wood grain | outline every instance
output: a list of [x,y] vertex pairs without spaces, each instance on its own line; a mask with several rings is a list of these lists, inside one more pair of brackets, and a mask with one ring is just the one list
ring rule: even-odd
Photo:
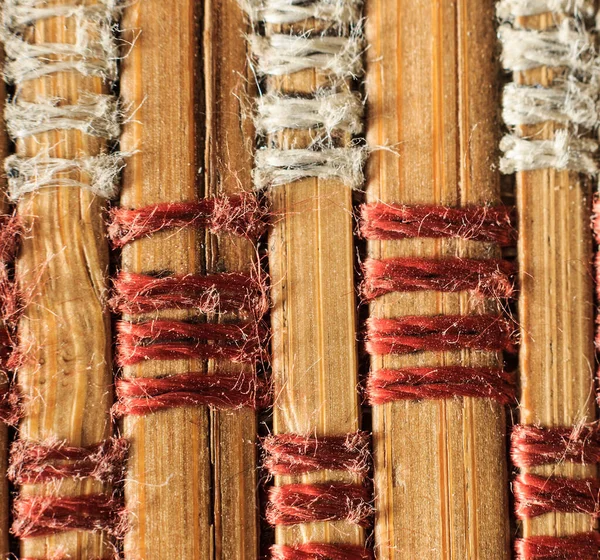
[[[499,203],[499,178],[496,166],[498,132],[494,13],[492,0],[461,0],[457,2],[422,0],[415,2],[374,0],[366,4],[367,62],[367,139],[370,146],[387,146],[393,149],[373,152],[367,167],[367,200],[413,204],[432,204],[454,206]],[[463,559],[496,560],[509,558],[508,505],[505,456],[505,410],[497,403],[482,399],[460,398],[436,401],[403,401],[373,407],[376,504],[375,546],[379,560],[414,558],[437,560]],[[424,292],[386,295],[370,305],[372,317],[478,313],[498,311],[497,302],[478,299],[467,293]],[[498,256],[498,250],[488,244],[458,240],[415,239],[400,241],[369,241],[368,252],[371,257],[417,256],[428,257],[457,256],[482,258]],[[499,365],[502,357],[496,353],[463,351],[396,356],[373,357],[371,368],[431,365]]]
[[[24,363],[18,370],[18,381],[21,392],[30,400],[26,415],[20,426],[19,436],[24,439],[41,440],[51,437],[67,440],[70,445],[84,446],[99,442],[111,434],[110,410],[112,399],[111,332],[106,303],[108,252],[104,223],[105,201],[80,188],[55,187],[24,196],[18,203],[18,214],[23,220],[26,231],[16,265],[17,280],[20,288],[30,299],[19,325],[19,343],[24,356]],[[111,556],[111,546],[104,533],[78,531],[21,540],[21,554],[27,557],[50,557],[60,549],[74,558],[101,558]],[[15,149],[20,156],[31,157],[46,151],[50,157],[71,158],[97,154],[106,149],[105,141],[76,131],[52,131],[19,141]],[[76,73],[57,73],[26,82],[22,87],[21,98],[32,102],[40,98],[59,98],[72,105],[85,93],[108,93],[99,77],[85,77]],[[36,22],[28,38],[31,42],[70,43],[75,41],[75,23],[72,18],[57,17]],[[66,480],[51,484],[21,486],[21,495],[77,495],[111,490],[89,479]],[[70,4],[69,0],[60,0],[55,4]]]

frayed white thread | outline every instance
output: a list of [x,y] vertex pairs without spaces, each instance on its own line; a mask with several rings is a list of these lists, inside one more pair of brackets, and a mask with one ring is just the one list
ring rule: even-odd
[[253,22],[262,21],[268,24],[291,24],[311,18],[333,22],[341,26],[357,23],[360,18],[362,1],[358,0],[241,0],[240,3]]
[[508,126],[514,126],[536,124],[548,121],[553,121],[564,124],[572,123],[589,128],[597,127],[599,114],[598,96],[599,90],[597,83],[584,84],[572,78],[551,88],[536,86],[524,86],[510,83],[505,86],[503,94],[503,119]]
[[253,173],[255,189],[260,190],[267,187],[274,187],[291,183],[302,179],[314,177],[321,179],[335,179],[354,189],[360,188],[364,181],[362,168],[368,152],[363,148],[351,147],[353,148],[340,148],[324,149],[315,151],[306,149],[289,149],[285,150],[271,149],[258,150],[255,157],[255,168]]
[[500,170],[504,173],[513,173],[517,172],[551,168],[559,170],[568,170],[592,175],[597,173],[598,169],[597,163],[592,154],[597,151],[597,143],[590,139],[572,137],[567,130],[557,130],[553,139],[549,140],[533,140],[521,138],[513,134],[505,136],[500,143],[500,149],[505,153],[500,162]]
[[[53,73],[74,71],[86,76],[99,76],[105,80],[114,80],[116,76],[118,51],[113,35],[112,19],[113,13],[112,8],[105,4],[100,4],[90,11],[89,6],[62,6],[41,8],[45,17],[53,17],[62,15],[66,12],[75,19],[75,42],[71,44],[61,43],[45,43],[33,44],[23,39],[22,33],[27,24],[26,10],[32,1],[14,0],[6,0],[3,15],[3,36],[5,49],[8,60],[5,66],[5,76],[8,81],[17,84]],[[37,12],[35,16],[41,18],[42,12]]]
[[257,72],[261,75],[281,76],[298,72],[303,70],[312,69],[332,75],[338,78],[358,78],[362,73],[362,64],[361,57],[363,49],[363,42],[357,34],[353,34],[349,37],[339,37],[321,36],[315,37],[275,34],[268,37],[250,35],[249,40],[253,53],[257,59]]
[[5,118],[9,135],[14,139],[24,138],[29,136],[54,130],[78,130],[86,134],[111,140],[118,138],[120,131],[119,121],[121,116],[115,96],[97,94],[84,94],[76,105],[61,105],[61,99],[41,99],[36,104],[19,100],[7,103],[5,110]]
[[[50,158],[42,154],[32,158],[26,158],[15,155],[10,156],[5,159],[5,168],[8,178],[8,195],[11,201],[16,201],[25,194],[49,187],[77,187],[88,190],[104,198],[114,198],[118,193],[118,174],[124,166],[124,158],[127,154],[117,153],[72,159]],[[81,175],[82,181],[63,176],[76,173]]]
[[557,29],[542,31],[523,29],[516,29],[507,24],[501,26],[498,31],[502,46],[501,60],[504,68],[511,71],[523,71],[542,66],[557,67],[566,67],[573,70],[590,75],[596,73],[600,70],[600,62],[596,55],[593,41],[591,35],[572,19],[565,19]]
[[585,17],[592,17],[595,13],[593,2],[589,0],[500,0],[496,6],[497,17],[504,21],[513,20],[515,17],[535,15],[550,12],[558,13],[562,12],[567,13],[571,13]]
[[335,129],[353,134],[359,134],[362,130],[363,105],[358,95],[350,92],[335,93],[327,92],[317,92],[314,98],[291,97],[270,93],[259,98],[257,102],[257,112],[255,120],[256,129],[259,134],[269,134],[285,129],[309,129],[318,127],[324,129],[329,136]]

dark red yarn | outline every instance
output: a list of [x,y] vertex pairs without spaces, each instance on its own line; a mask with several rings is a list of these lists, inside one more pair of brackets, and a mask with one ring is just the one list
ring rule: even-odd
[[238,362],[250,363],[267,357],[262,342],[266,336],[266,330],[255,322],[238,325],[234,324],[204,323],[188,323],[181,321],[155,320],[139,323],[120,321],[116,324],[117,338],[116,362],[120,366],[128,366],[147,359],[162,360],[185,359],[212,359],[223,358]]
[[44,536],[61,532],[74,530],[93,531],[103,531],[120,538],[128,528],[122,502],[110,496],[99,494],[92,494],[73,497],[42,496],[27,498],[18,498],[14,504],[14,520],[11,531],[17,538],[24,538]]
[[17,391],[7,383],[0,391],[0,422],[13,426],[15,426],[22,417],[22,410],[19,395]]
[[544,428],[530,425],[515,425],[512,431],[511,440],[511,457],[515,466],[523,468],[567,461],[585,464],[591,464],[600,462],[600,433],[596,426],[585,426]]
[[413,367],[398,369],[381,369],[370,372],[367,382],[367,393],[370,404],[375,405],[380,405],[399,400],[441,399],[448,399],[457,396],[468,397],[491,398],[505,405],[515,403],[515,386],[513,376],[498,368],[451,366],[442,366],[438,367]]
[[20,439],[16,440],[11,447],[10,463],[8,471],[8,478],[17,485],[42,483],[50,480],[70,477],[79,478],[90,477],[100,481],[111,483],[121,479],[124,472],[124,464],[129,447],[127,440],[122,438],[110,438],[99,443],[85,447],[77,447],[68,445],[66,441],[52,439],[41,442],[36,442]]
[[329,484],[290,484],[278,487],[272,487],[269,492],[269,502],[266,513],[266,520],[272,525],[291,525],[324,521],[345,521],[362,526],[368,526],[370,517],[373,511],[368,490],[362,486],[342,483],[331,483]]
[[391,319],[385,318],[371,318],[367,320],[367,337],[366,348],[368,353],[372,355],[401,354],[423,351],[447,351],[467,349],[495,351],[515,351],[513,336],[513,326],[504,318],[494,315],[442,315],[433,317],[409,316]]
[[497,259],[487,259],[483,260],[460,258],[431,259],[425,258],[392,258],[383,260],[367,259],[364,263],[364,280],[362,286],[363,300],[370,301],[380,296],[393,292],[410,292],[428,290],[447,292],[455,292],[467,290],[474,290],[483,297],[508,298],[513,295],[513,286],[512,277],[515,272],[514,266],[505,260]]
[[578,479],[558,477],[542,477],[530,474],[520,474],[513,483],[513,491],[515,498],[516,515],[518,519],[524,519],[534,517],[551,512],[574,513],[583,513],[598,518],[600,514],[600,481],[596,479]]
[[511,209],[504,207],[477,207],[451,208],[440,206],[425,206],[419,205],[411,206],[399,204],[373,203],[361,206],[361,215],[360,232],[365,239],[388,240],[420,237],[429,238],[458,238],[497,243],[502,246],[511,246],[516,240],[516,232],[511,223]]
[[270,550],[272,560],[373,560],[374,556],[372,551],[360,546],[353,545],[310,543],[292,546],[282,545],[273,545]]
[[600,534],[596,532],[588,532],[565,537],[540,536],[517,539],[515,543],[516,560],[597,560],[600,556]]
[[264,381],[253,373],[234,374],[230,373],[220,373],[208,375],[204,373],[189,373],[160,378],[119,379],[116,383],[116,392],[118,401],[112,409],[116,416],[129,415],[144,415],[168,408],[191,406],[208,405],[222,409],[227,409],[245,407],[258,408],[266,404],[269,394],[268,387]]
[[264,466],[271,475],[278,475],[300,474],[322,470],[341,470],[366,475],[368,471],[370,462],[370,455],[369,448],[370,438],[368,433],[360,431],[341,436],[331,436],[313,437],[289,433],[265,437],[262,441],[262,446],[266,456],[264,462]]
[[115,208],[111,211],[108,232],[114,247],[121,247],[139,238],[148,236],[161,230],[191,227],[208,230],[215,234],[229,234],[257,239],[265,230],[267,211],[252,194],[244,194],[240,196],[205,198],[195,202],[163,203],[136,209]]
[[201,313],[205,313],[243,311],[257,317],[264,315],[268,306],[265,288],[256,276],[242,273],[225,273],[201,276],[193,274],[158,277],[121,271],[114,282],[115,294],[109,303],[115,312],[127,314],[137,314],[166,309],[194,309]]
[[14,261],[18,247],[23,228],[21,218],[15,214],[10,215],[0,215],[0,317],[5,325],[14,326],[18,320],[22,307],[16,286],[10,275],[9,268]]

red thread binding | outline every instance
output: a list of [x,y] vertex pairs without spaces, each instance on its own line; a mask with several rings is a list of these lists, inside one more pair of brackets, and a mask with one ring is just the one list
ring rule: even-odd
[[116,324],[117,338],[116,362],[122,367],[134,364],[147,359],[162,360],[185,359],[193,358],[200,359],[212,359],[221,358],[248,363],[268,358],[261,342],[266,336],[265,329],[255,322],[251,322],[240,325],[232,324],[202,323],[188,323],[180,321],[154,320],[140,323],[121,321]]
[[112,409],[116,416],[129,415],[144,415],[168,408],[189,406],[208,405],[221,409],[247,407],[259,408],[266,404],[269,396],[268,385],[254,374],[247,373],[235,375],[230,373],[220,373],[208,375],[204,373],[190,373],[161,378],[118,379],[116,383],[116,390],[118,401]]
[[113,208],[110,213],[111,221],[108,228],[108,233],[114,247],[119,248],[135,240],[145,237],[162,230],[190,227],[201,229],[207,229],[214,234],[226,233],[238,236],[257,238],[265,231],[265,220],[268,214],[266,209],[260,204],[254,195],[246,193],[238,196],[206,198],[196,202],[163,203],[136,209]]
[[505,372],[500,368],[448,366],[438,367],[414,367],[398,369],[381,369],[370,372],[367,382],[367,393],[370,404],[375,405],[380,405],[399,400],[440,399],[447,399],[457,396],[468,397],[491,398],[503,404],[515,404],[515,388],[513,376]]
[[268,305],[264,286],[255,276],[241,273],[226,273],[201,276],[193,274],[162,277],[158,277],[121,271],[114,282],[115,294],[109,303],[115,312],[127,314],[137,314],[166,309],[194,309],[202,314],[239,311],[249,312],[255,317],[261,317],[267,311]]
[[15,325],[18,320],[22,307],[17,291],[15,283],[12,281],[9,270],[9,265],[14,261],[22,231],[22,221],[18,215],[0,215],[0,316],[3,322],[11,327]]
[[481,296],[500,298],[510,298],[513,294],[513,286],[512,277],[515,273],[514,266],[505,260],[497,259],[489,259],[483,260],[460,258],[431,259],[423,258],[393,258],[384,260],[368,259],[364,262],[364,279],[361,290],[364,300],[370,301],[380,296],[393,292],[411,292],[423,290],[429,290],[445,292],[455,292],[469,290],[474,290]]
[[121,479],[124,471],[124,464],[129,446],[127,440],[122,438],[110,438],[99,443],[85,447],[79,447],[69,446],[65,440],[50,439],[39,443],[25,440],[17,440],[12,445],[8,478],[17,485],[42,483],[50,480],[70,477],[79,478],[90,477],[100,481],[111,483]]
[[373,552],[361,546],[352,545],[310,543],[292,546],[282,545],[273,545],[270,550],[272,560],[374,560]]
[[565,537],[540,536],[517,539],[515,543],[516,560],[597,560],[600,556],[600,534],[596,532],[588,532]]
[[600,462],[600,433],[596,426],[577,426],[569,428],[544,428],[528,425],[517,425],[513,427],[511,438],[511,455],[513,463],[519,468],[523,468],[567,461],[585,464],[591,464]]
[[0,389],[0,421],[11,426],[15,426],[22,417],[22,412],[20,400],[18,392],[9,385],[8,381],[5,381],[6,384]]
[[437,206],[410,206],[399,204],[373,203],[362,205],[360,231],[365,239],[388,240],[421,237],[432,238],[458,238],[497,243],[503,246],[511,246],[516,240],[516,232],[511,224],[511,210],[505,207],[476,207],[452,208]]
[[369,519],[373,512],[368,491],[364,487],[352,484],[338,483],[328,484],[290,484],[279,487],[272,487],[269,492],[269,503],[266,513],[267,522],[273,525],[291,525],[324,521],[345,521],[365,527],[369,525]]
[[264,466],[271,475],[281,475],[300,474],[322,470],[342,470],[364,475],[368,472],[370,459],[369,446],[370,438],[368,433],[360,431],[341,436],[323,436],[318,438],[289,433],[265,437],[262,441],[263,449],[266,455]]
[[558,477],[552,477],[546,478],[529,474],[520,474],[513,483],[513,491],[515,498],[516,515],[518,519],[532,518],[550,512],[575,513],[583,513],[595,517],[600,517],[600,481],[596,479],[577,479]]
[[104,531],[118,538],[123,536],[127,528],[127,520],[121,502],[110,496],[99,494],[92,494],[74,497],[41,496],[17,499],[14,504],[14,520],[11,531],[17,538],[39,537],[66,531],[76,530],[89,531]]
[[366,348],[368,353],[372,355],[401,354],[423,351],[448,351],[466,349],[515,352],[515,347],[511,325],[506,319],[495,315],[443,315],[434,317],[410,316],[391,319],[385,318],[371,318],[367,320],[367,337]]

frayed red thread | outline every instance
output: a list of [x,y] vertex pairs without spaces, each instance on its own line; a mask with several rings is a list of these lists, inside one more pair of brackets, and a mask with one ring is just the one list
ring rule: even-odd
[[537,536],[519,539],[515,541],[515,549],[516,555],[515,560],[597,560],[600,556],[600,534],[596,532],[588,532],[565,537]]
[[367,393],[370,404],[375,405],[380,405],[399,400],[439,399],[447,399],[457,396],[468,397],[491,398],[505,405],[515,403],[515,386],[513,376],[498,368],[451,366],[442,366],[438,367],[416,367],[397,369],[381,369],[370,372],[367,382]]
[[501,298],[510,298],[513,294],[513,278],[515,271],[514,266],[505,260],[497,259],[489,259],[483,260],[460,258],[430,259],[424,258],[393,258],[384,260],[368,259],[364,262],[364,279],[361,290],[364,300],[370,301],[380,296],[393,292],[410,292],[424,290],[431,290],[445,292],[453,292],[471,290],[482,296]]
[[371,318],[367,320],[367,337],[366,348],[368,353],[372,355],[401,354],[423,351],[448,351],[466,349],[515,352],[515,345],[512,325],[504,318],[494,315],[442,315],[433,317],[409,316],[391,319],[385,318]]
[[23,413],[21,405],[21,400],[18,391],[13,387],[7,385],[2,389],[0,391],[0,421],[11,426],[15,426],[22,417]]
[[558,477],[543,477],[527,474],[518,475],[513,484],[513,491],[515,498],[516,515],[518,519],[532,518],[550,512],[575,513],[583,513],[597,518],[600,514],[600,481],[596,479],[577,479]]
[[106,532],[117,538],[121,538],[126,531],[128,525],[122,502],[110,496],[99,494],[91,494],[74,497],[43,496],[27,498],[18,498],[14,504],[14,521],[10,531],[18,538],[38,537],[71,530],[96,531]]
[[370,462],[369,446],[370,438],[368,433],[359,431],[342,436],[325,436],[316,438],[297,434],[288,434],[273,435],[263,438],[262,444],[266,457],[264,461],[264,466],[270,474],[275,475],[301,474],[321,470],[342,470],[364,475],[368,473]]
[[231,374],[221,374],[190,373],[161,378],[120,379],[116,383],[117,402],[112,409],[115,416],[130,415],[144,415],[168,408],[191,406],[208,405],[222,409],[246,407],[259,408],[265,405],[268,400],[269,394],[267,383],[253,373]]
[[130,314],[137,314],[166,309],[194,309],[203,314],[240,311],[248,312],[254,317],[261,317],[266,313],[268,306],[265,287],[255,276],[241,273],[226,273],[202,276],[192,274],[162,277],[157,277],[121,271],[114,282],[115,294],[109,303],[115,312]]
[[591,464],[600,462],[600,433],[596,426],[579,426],[563,428],[544,428],[528,425],[514,425],[511,436],[511,457],[515,466],[523,468],[567,461],[585,464]]
[[422,237],[429,238],[459,238],[498,243],[502,246],[510,246],[516,242],[516,232],[511,223],[512,210],[505,207],[475,207],[453,208],[438,206],[410,206],[398,204],[372,203],[361,206],[361,215],[360,232],[365,239],[387,240]]
[[369,502],[370,496],[366,488],[357,485],[341,483],[332,483],[328,484],[291,484],[279,487],[272,487],[269,492],[269,502],[266,513],[267,522],[273,525],[291,525],[324,521],[345,521],[362,526],[368,526],[373,509]]
[[162,360],[185,359],[195,358],[200,359],[229,359],[236,362],[250,363],[268,357],[262,343],[267,331],[255,322],[251,322],[240,325],[232,324],[202,323],[188,323],[181,321],[155,320],[139,323],[120,321],[116,324],[117,338],[116,362],[121,367],[135,364],[147,359]]
[[15,284],[11,277],[9,270],[10,265],[14,262],[23,228],[21,218],[15,214],[0,216],[0,317],[4,323],[10,327],[14,327],[18,321],[23,307]]
[[20,439],[14,442],[11,447],[10,465],[8,471],[8,477],[14,483],[19,485],[41,483],[54,479],[72,477],[77,478],[90,477],[100,481],[111,483],[118,481],[122,478],[124,471],[124,464],[129,446],[127,440],[120,438],[110,438],[99,443],[85,447],[79,447],[69,446],[65,440],[50,439],[39,443]]
[[273,545],[270,550],[272,560],[374,560],[373,552],[363,547],[354,545],[334,544],[307,543],[293,546],[281,545]]
[[108,228],[108,233],[114,247],[119,248],[139,238],[148,236],[161,230],[191,227],[200,229],[204,228],[215,234],[224,233],[256,239],[266,230],[267,209],[258,202],[256,196],[248,193],[237,196],[206,198],[196,202],[163,203],[136,209],[114,208],[110,214],[111,221]]

